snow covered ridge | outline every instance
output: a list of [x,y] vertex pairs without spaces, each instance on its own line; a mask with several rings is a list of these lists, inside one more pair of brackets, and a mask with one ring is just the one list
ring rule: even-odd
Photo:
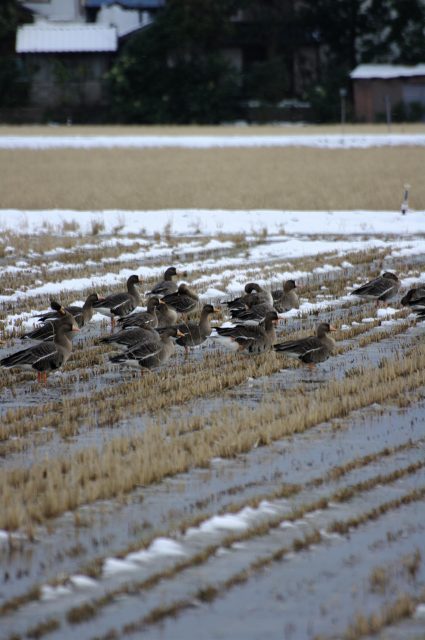
[[[239,233],[248,234],[261,232],[265,229],[269,234],[290,235],[351,235],[355,234],[363,236],[381,234],[404,235],[425,234],[425,211],[415,211],[403,216],[398,211],[309,211],[241,210],[171,209],[154,211],[105,210],[101,211],[53,210],[28,210],[0,209],[0,234],[8,231],[18,234],[36,234],[55,233],[62,236],[84,234],[90,234],[93,222],[102,222],[102,230],[98,235],[111,234],[119,238],[129,234],[137,234],[141,237],[164,232],[174,235],[210,235]],[[75,221],[77,230],[68,232],[63,230],[63,224]]]
[[94,135],[11,136],[0,136],[0,148],[7,149],[26,149],[81,148],[85,149],[110,148],[183,148],[206,149],[210,148],[293,147],[312,147],[329,149],[366,148],[382,146],[425,146],[425,134],[342,134],[307,135],[177,135],[173,136],[161,135],[132,136]]

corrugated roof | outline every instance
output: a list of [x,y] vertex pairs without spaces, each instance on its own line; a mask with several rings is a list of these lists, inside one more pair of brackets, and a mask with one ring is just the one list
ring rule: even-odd
[[115,4],[118,4],[126,8],[133,9],[156,9],[165,6],[165,0],[85,0],[85,6],[89,8],[99,8],[103,6],[107,6]]
[[16,49],[17,53],[89,52],[105,52],[117,50],[117,33],[115,27],[104,26],[80,23],[45,23],[41,24],[33,24],[20,26],[17,31],[16,42]]
[[351,79],[369,79],[373,78],[386,79],[390,79],[404,77],[425,76],[425,64],[420,64],[413,66],[394,65],[386,64],[362,64],[355,68],[350,74]]

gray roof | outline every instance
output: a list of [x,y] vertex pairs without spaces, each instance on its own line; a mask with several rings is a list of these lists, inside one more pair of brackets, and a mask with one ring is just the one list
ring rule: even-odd
[[112,52],[117,50],[117,33],[115,27],[104,26],[92,24],[76,23],[38,23],[20,26],[17,31],[16,40],[16,53],[93,52]]

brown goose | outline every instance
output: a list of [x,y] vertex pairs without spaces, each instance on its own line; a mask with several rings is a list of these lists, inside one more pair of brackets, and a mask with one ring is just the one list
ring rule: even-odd
[[406,294],[401,300],[401,304],[404,306],[408,306],[414,310],[425,310],[425,285],[420,285],[416,287],[409,290]]
[[252,354],[257,354],[271,349],[276,338],[275,329],[275,325],[278,324],[278,314],[274,311],[268,311],[263,322],[257,325],[237,325],[234,327],[218,327],[216,330],[219,336],[230,340],[238,345],[238,350],[242,351],[245,350]]
[[395,296],[399,290],[401,284],[397,276],[390,272],[386,272],[382,275],[352,291],[350,295],[354,295],[369,300],[375,300],[377,303],[382,302],[386,302]]
[[273,306],[273,299],[270,293],[264,289],[257,283],[247,283],[244,289],[246,294],[225,303],[229,309],[237,309],[244,310],[256,304],[267,303]]
[[[51,304],[52,311],[38,317],[45,323],[31,331],[24,334],[21,338],[45,341],[52,341],[54,338],[54,323],[63,317],[61,310],[64,308],[57,302],[52,299]],[[65,307],[65,310],[73,316],[79,328],[81,328],[91,320],[93,315],[93,304],[101,299],[96,292],[88,296],[83,306],[75,306]]]
[[[210,315],[216,312],[213,306],[207,303],[202,309],[199,323],[191,321],[185,323],[181,323],[177,325],[181,335],[177,338],[176,343],[185,348],[185,353],[189,354],[189,347],[193,347],[201,344],[211,335],[211,326],[209,318]],[[160,333],[164,332],[160,329]]]
[[242,310],[243,309],[231,309],[231,315],[232,319],[235,319],[239,322],[255,324],[264,321],[265,317],[268,312],[277,311],[273,306],[268,303],[261,303],[259,304],[253,304],[250,308]]
[[296,289],[296,285],[294,280],[290,279],[283,283],[283,288],[279,290],[272,291],[272,295],[274,303],[274,307],[279,313],[283,313],[288,311],[292,309],[299,309],[299,299],[297,294],[295,290]]
[[140,367],[143,369],[149,369],[160,365],[166,362],[175,352],[174,339],[182,335],[178,327],[166,327],[161,334],[159,341],[155,340],[143,342],[120,355],[110,357],[110,361],[114,363],[123,364]]
[[125,329],[131,327],[145,327],[156,328],[158,325],[157,308],[160,304],[159,297],[153,296],[147,301],[147,310],[125,316],[119,319],[118,322],[124,330]]
[[182,313],[187,313],[194,309],[197,305],[199,301],[197,294],[190,289],[187,285],[183,283],[178,288],[177,292],[175,293],[164,296],[162,299],[167,305],[173,307],[177,312]]
[[123,292],[112,294],[101,300],[93,305],[94,309],[102,314],[111,318],[111,326],[114,327],[116,317],[122,317],[131,313],[140,303],[140,296],[136,286],[141,281],[138,275],[131,275],[127,281],[127,292]]
[[177,275],[177,271],[175,267],[168,267],[165,272],[163,280],[158,283],[154,286],[150,292],[147,292],[147,295],[163,296],[177,292],[178,288],[177,283],[172,279]]
[[61,313],[63,317],[59,320],[52,322],[54,333],[54,338],[53,342],[43,342],[27,349],[19,351],[0,360],[0,366],[8,368],[33,369],[37,371],[37,381],[47,381],[47,373],[56,370],[65,364],[71,355],[72,349],[72,344],[71,340],[74,332],[80,331],[74,317],[62,308]]
[[110,344],[122,350],[132,349],[139,346],[140,344],[148,342],[159,342],[160,336],[156,330],[149,327],[130,327],[111,335],[100,338],[99,342],[103,344]]
[[275,344],[273,348],[276,352],[281,353],[289,357],[298,359],[312,368],[318,363],[322,362],[328,359],[335,349],[335,341],[327,334],[337,329],[328,323],[320,323],[317,328],[316,335],[296,340],[291,340]]
[[178,319],[178,313],[175,308],[169,306],[162,298],[159,305],[156,310],[156,314],[158,319],[158,329],[175,325]]

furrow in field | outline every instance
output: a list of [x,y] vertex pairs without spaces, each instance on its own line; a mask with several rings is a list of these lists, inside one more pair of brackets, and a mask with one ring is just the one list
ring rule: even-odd
[[[83,504],[127,494],[140,484],[151,484],[170,474],[180,473],[196,466],[203,466],[216,456],[229,457],[248,451],[254,446],[268,444],[285,436],[304,431],[324,421],[346,416],[352,411],[377,402],[387,402],[425,384],[422,347],[415,347],[410,353],[406,351],[404,359],[385,360],[380,368],[361,369],[353,376],[338,380],[333,379],[309,391],[303,391],[286,398],[277,391],[271,401],[266,401],[253,412],[251,408],[233,404],[231,412],[215,412],[209,416],[208,428],[199,432],[198,425],[188,420],[193,429],[183,439],[179,437],[180,428],[175,435],[164,440],[163,432],[152,422],[142,434],[110,440],[101,450],[94,448],[78,450],[65,458],[60,456],[51,461],[47,472],[45,461],[37,462],[27,469],[5,469],[0,473],[3,504],[2,525],[12,529],[30,522],[40,522]],[[19,492],[25,509],[17,512],[15,499]],[[37,486],[38,499],[34,501],[34,491]]]
[[[125,631],[140,631],[148,621],[154,622],[174,613],[175,597],[179,595],[177,611],[192,605],[194,599],[214,599],[238,583],[249,581],[251,575],[292,553],[296,554],[311,546],[343,539],[334,533],[337,527],[361,530],[363,526],[411,503],[423,502],[425,473],[422,460],[392,474],[380,475],[352,486],[349,493],[339,489],[331,493],[321,485],[317,497],[310,491],[301,492],[293,498],[260,503],[257,509],[246,508],[239,515],[239,526],[232,521],[238,518],[234,515],[222,516],[222,524],[214,517],[209,528],[201,525],[167,543],[169,550],[155,556],[153,568],[148,554],[131,554],[120,561],[109,560],[104,566],[103,595],[87,601],[87,594],[77,590],[63,594],[55,603],[46,601],[34,617],[34,609],[29,607],[20,612],[19,620],[24,626],[40,614],[48,618],[54,611],[57,619],[61,610],[71,625],[78,624],[79,631],[87,638],[96,630],[97,637],[102,636],[118,618],[126,621]],[[69,637],[61,623],[61,637]],[[134,607],[134,598],[139,599],[139,607]],[[345,479],[349,483],[350,472]]]
[[[87,557],[96,557],[115,550],[147,543],[170,526],[186,526],[201,516],[207,517],[211,509],[242,508],[243,498],[268,499],[280,482],[297,484],[315,476],[318,465],[332,477],[345,473],[345,464],[351,464],[352,450],[361,456],[353,461],[360,468],[375,460],[370,451],[385,458],[396,446],[401,463],[410,459],[406,452],[423,433],[423,415],[420,403],[418,408],[410,407],[406,410],[394,410],[388,415],[378,406],[373,410],[356,412],[336,430],[332,424],[322,425],[315,429],[313,439],[308,432],[274,443],[272,447],[258,447],[238,458],[214,460],[208,469],[193,469],[190,474],[182,474],[163,480],[161,484],[136,489],[123,504],[101,503],[77,509],[73,517],[69,514],[54,520],[47,530],[42,527],[33,531],[34,540],[12,538],[10,546],[13,551],[8,571],[15,570],[17,580],[7,589],[7,598],[18,594],[38,582],[40,575],[54,577],[59,570],[70,573],[87,563]],[[116,529],[116,519],[130,523],[125,529]],[[382,442],[387,445],[381,454]]]

